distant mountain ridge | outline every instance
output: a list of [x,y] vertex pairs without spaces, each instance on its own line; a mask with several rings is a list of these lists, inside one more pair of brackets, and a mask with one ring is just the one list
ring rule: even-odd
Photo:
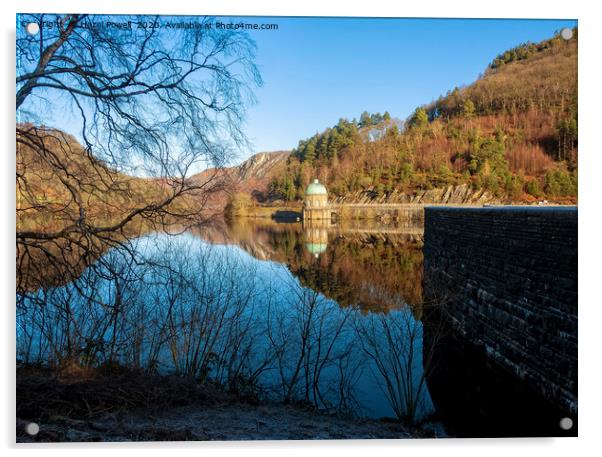
[[225,191],[211,197],[211,203],[215,205],[225,205],[229,195],[238,192],[248,193],[261,202],[267,200],[269,193],[269,184],[274,177],[285,170],[287,161],[290,155],[290,151],[258,152],[237,165],[223,168],[213,168],[205,170],[189,178],[189,179],[198,183],[203,183],[210,179],[223,181]]
[[240,180],[247,180],[252,178],[257,179],[261,179],[272,175],[281,164],[288,159],[291,151],[276,151],[274,152],[262,152],[254,154],[239,165],[233,168],[235,172]]

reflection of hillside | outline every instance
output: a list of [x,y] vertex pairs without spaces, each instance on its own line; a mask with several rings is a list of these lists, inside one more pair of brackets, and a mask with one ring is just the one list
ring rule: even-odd
[[[213,244],[236,244],[254,257],[261,260],[271,260],[282,263],[306,286],[317,290],[336,301],[342,306],[359,306],[365,310],[385,310],[400,307],[405,303],[420,305],[422,297],[422,232],[420,227],[370,226],[343,226],[305,228],[299,223],[279,223],[266,219],[238,219],[229,225],[221,220],[187,230],[201,238]],[[17,291],[22,293],[43,287],[63,285],[77,278],[86,267],[94,263],[111,247],[122,245],[128,239],[132,239],[160,229],[178,233],[184,229],[175,224],[167,228],[145,223],[139,224],[129,224],[120,238],[111,239],[86,250],[87,255],[81,255],[84,249],[74,242],[64,246],[48,242],[44,249],[53,254],[46,257],[37,254],[44,250],[31,251],[28,255],[18,252]]]
[[[179,217],[162,218],[138,217],[123,226],[120,230],[92,237],[88,237],[76,232],[54,239],[22,242],[17,244],[16,260],[17,266],[16,271],[17,293],[22,294],[42,288],[62,286],[78,278],[86,268],[94,264],[112,248],[118,248],[128,252],[133,260],[136,256],[135,249],[132,249],[131,242],[139,238],[154,232],[170,233],[174,235],[189,230],[200,231],[199,224],[202,218],[190,219]],[[214,224],[210,214],[201,227],[211,227],[208,232],[224,233],[224,223]],[[196,229],[190,229],[191,224],[195,224]]]
[[192,233],[213,244],[235,244],[259,260],[271,260],[280,261],[282,251],[290,255],[289,248],[300,247],[295,245],[300,233],[300,224],[277,224],[268,219],[259,219],[252,221],[246,218],[237,220],[232,224],[226,224],[223,220],[191,230]]
[[322,230],[304,231],[301,224],[281,224],[265,220],[238,219],[229,226],[228,238],[257,258],[274,260],[286,264],[291,272],[305,285],[314,289],[335,300],[343,306],[358,305],[366,310],[383,310],[395,308],[405,304],[420,305],[422,297],[422,229],[418,227],[386,227],[380,231],[378,226],[354,227],[338,226],[329,228],[327,246],[316,258],[316,252],[307,249],[308,241],[315,241],[311,236],[318,234],[323,238]]
[[129,239],[134,239],[150,232],[165,229],[165,225],[156,223],[145,219],[131,222],[115,233],[108,234],[102,238],[88,238],[76,233],[68,235],[52,240],[40,240],[18,243],[16,251],[16,292],[21,295],[42,288],[62,286],[78,278],[87,267],[93,264],[112,247],[126,246]]
[[88,239],[76,233],[53,240],[46,240],[17,244],[16,263],[16,292],[21,295],[42,288],[62,286],[78,278],[85,269],[95,263],[112,248],[126,249],[134,259],[136,252],[130,248],[129,242],[154,232],[170,233],[176,235],[184,231],[189,231],[211,243],[220,244],[238,244],[258,259],[268,259],[273,256],[273,252],[262,252],[266,249],[271,250],[269,240],[252,238],[253,233],[247,231],[248,238],[241,232],[231,232],[227,225],[221,219],[209,218],[205,223],[191,227],[190,222],[181,218],[170,220],[155,220],[151,218],[138,218],[127,224],[118,232],[108,234],[101,238]]

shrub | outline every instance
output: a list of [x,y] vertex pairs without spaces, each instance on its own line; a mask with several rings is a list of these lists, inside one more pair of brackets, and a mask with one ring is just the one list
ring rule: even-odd
[[499,180],[498,176],[494,173],[490,173],[482,177],[483,187],[498,197],[500,195],[500,191]]
[[522,193],[523,189],[523,181],[521,176],[508,174],[505,178],[505,182],[504,185],[506,193],[510,198],[515,198],[519,197]]
[[540,185],[538,180],[537,179],[533,179],[528,181],[527,182],[525,188],[526,192],[531,195],[537,198],[541,197],[542,193]]
[[558,196],[577,195],[577,182],[576,175],[572,175],[567,171],[563,170],[547,171],[545,177],[545,193],[552,196]]
[[225,214],[226,218],[239,217],[243,217],[248,216],[250,207],[251,209],[254,205],[251,196],[245,193],[234,193],[225,208]]

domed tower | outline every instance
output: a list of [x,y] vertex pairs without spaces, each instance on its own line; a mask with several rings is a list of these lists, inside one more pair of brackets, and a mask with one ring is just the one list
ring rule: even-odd
[[316,179],[311,183],[309,184],[306,190],[303,205],[303,220],[330,220],[331,218],[330,209],[328,203],[328,197],[326,188]]

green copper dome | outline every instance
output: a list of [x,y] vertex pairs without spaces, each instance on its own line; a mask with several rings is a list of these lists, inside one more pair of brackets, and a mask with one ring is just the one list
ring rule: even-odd
[[306,243],[305,246],[306,248],[311,254],[318,255],[326,251],[327,247],[327,243]]
[[327,191],[324,185],[321,184],[318,180],[319,179],[315,179],[311,184],[309,184],[306,190],[305,195],[327,195]]

